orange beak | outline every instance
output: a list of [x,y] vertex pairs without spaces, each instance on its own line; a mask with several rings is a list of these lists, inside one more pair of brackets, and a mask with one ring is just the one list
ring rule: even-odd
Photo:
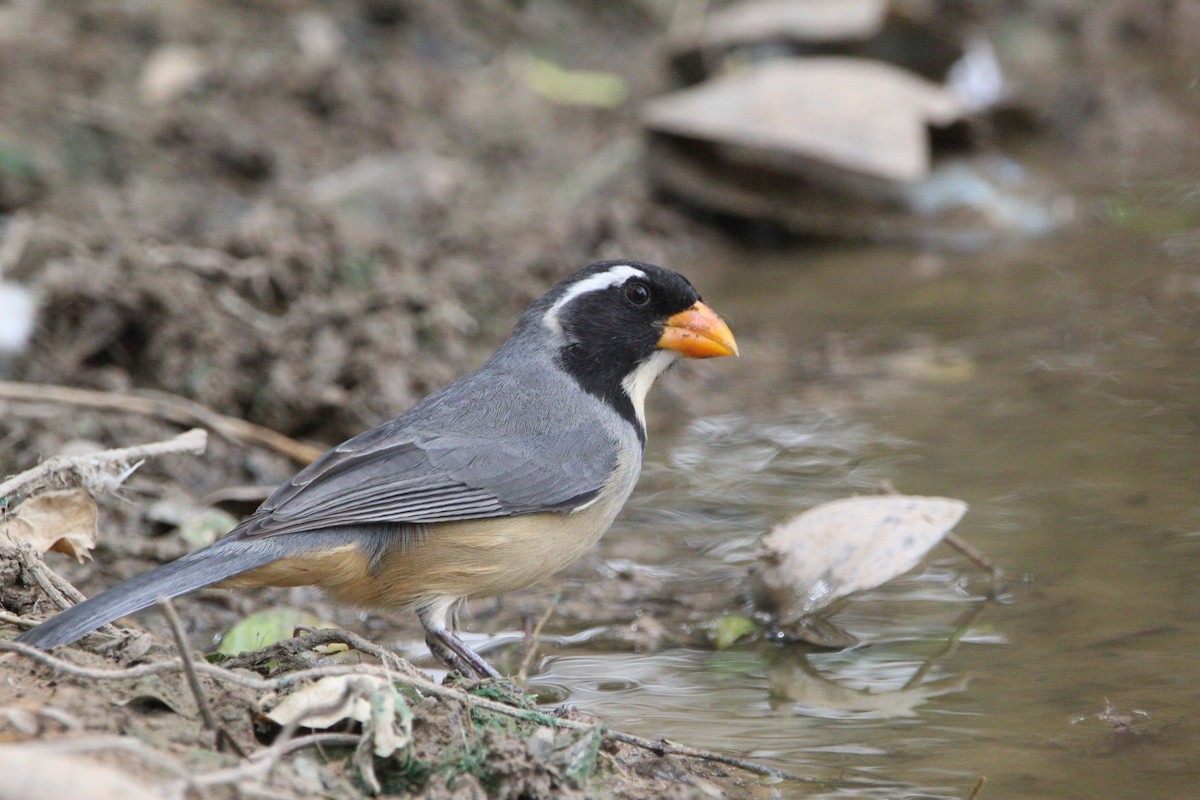
[[687,358],[705,358],[738,355],[738,347],[731,331],[724,321],[702,302],[696,302],[693,306],[670,317],[657,344],[658,349],[676,350]]

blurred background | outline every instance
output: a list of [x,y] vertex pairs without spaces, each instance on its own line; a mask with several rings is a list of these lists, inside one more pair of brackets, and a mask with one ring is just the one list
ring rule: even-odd
[[[471,610],[471,642],[501,661],[519,650],[523,629],[558,596],[534,682],[546,702],[570,702],[645,735],[738,752],[798,771],[847,770],[889,782],[888,787],[828,789],[828,797],[964,797],[987,774],[986,798],[1187,797],[1197,784],[1200,525],[1200,5],[1186,0],[812,0],[723,3],[694,0],[368,0],[337,2],[0,1],[0,380],[172,397],[324,448],[394,415],[487,357],[527,302],[582,264],[612,257],[651,261],[685,272],[738,335],[742,358],[680,367],[653,392],[644,484],[599,550],[550,583]],[[837,619],[863,643],[832,653],[753,636],[715,648],[712,620],[746,608],[741,579],[762,532],[818,502],[877,490],[883,480],[908,493],[960,497],[972,506],[958,530],[1009,573],[1000,598],[961,555],[938,551],[913,573],[849,602]],[[91,564],[55,563],[88,594],[186,551],[247,509],[300,465],[278,451],[215,436],[208,455],[150,464],[102,506],[102,540]],[[15,473],[54,453],[156,440],[180,430],[170,419],[10,392],[0,399],[0,472]],[[332,608],[317,594],[295,589],[241,598],[204,591],[188,602],[191,634],[208,648],[244,614],[269,602],[349,625],[417,655],[423,650],[411,619]]]

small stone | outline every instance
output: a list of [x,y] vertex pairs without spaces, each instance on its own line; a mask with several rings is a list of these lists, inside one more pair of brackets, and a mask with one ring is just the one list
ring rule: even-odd
[[159,48],[146,59],[139,81],[139,91],[142,101],[148,105],[157,106],[168,105],[199,89],[210,70],[199,48],[186,45],[170,44]]

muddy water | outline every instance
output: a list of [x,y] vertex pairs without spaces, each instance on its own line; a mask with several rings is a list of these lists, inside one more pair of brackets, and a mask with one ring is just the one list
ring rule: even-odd
[[[634,557],[671,575],[677,586],[729,592],[728,579],[750,559],[756,534],[801,509],[890,481],[903,492],[961,497],[972,506],[958,531],[1009,572],[998,603],[982,603],[991,584],[963,558],[942,547],[913,572],[846,605],[834,618],[864,642],[840,653],[760,641],[723,651],[671,646],[651,654],[612,650],[585,633],[562,639],[537,683],[560,690],[569,701],[636,732],[744,754],[801,772],[864,781],[821,788],[782,788],[785,796],[965,798],[982,775],[989,779],[984,798],[1200,797],[1200,278],[1200,247],[1162,245],[1170,232],[1129,219],[1130,196],[1082,187],[1084,226],[1052,240],[987,253],[939,255],[869,246],[809,247],[766,254],[725,253],[692,270],[710,299],[732,318],[746,356],[737,363],[700,366],[733,371],[711,389],[728,396],[728,413],[662,432],[653,443],[647,475],[632,506],[602,545],[603,558]],[[1182,193],[1174,220],[1195,213]]]

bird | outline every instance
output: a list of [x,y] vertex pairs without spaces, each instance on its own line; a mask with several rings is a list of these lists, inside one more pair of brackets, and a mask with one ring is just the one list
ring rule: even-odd
[[640,261],[602,261],[575,271],[529,305],[502,346],[480,367],[425,397],[404,413],[329,450],[272,493],[261,506],[214,543],[93,596],[18,636],[17,641],[45,650],[73,642],[101,626],[157,603],[204,587],[321,586],[335,601],[362,607],[416,611],[432,655],[452,670],[485,679],[500,674],[455,633],[456,610],[468,598],[496,596],[531,585],[578,559],[608,530],[639,479],[646,439],[645,398],[656,378],[681,359],[738,355],[738,346],[728,325],[704,303],[690,281],[678,272]]

